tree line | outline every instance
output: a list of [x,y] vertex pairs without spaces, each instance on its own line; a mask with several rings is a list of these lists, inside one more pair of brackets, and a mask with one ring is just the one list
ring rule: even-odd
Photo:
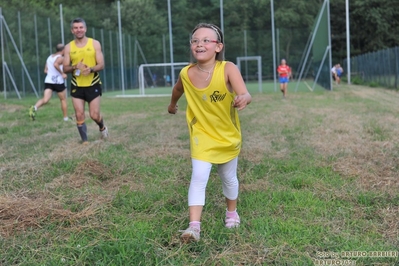
[[[394,46],[399,42],[398,26],[399,22],[399,0],[350,0],[350,24],[351,56],[362,54]],[[0,5],[3,11],[10,9],[33,12],[45,16],[53,16],[56,20],[59,15],[59,4],[63,6],[64,23],[68,26],[71,19],[79,16],[84,18],[89,26],[118,32],[117,1],[105,0],[87,1],[65,0],[0,0]],[[123,34],[139,36],[147,51],[155,53],[161,49],[162,44],[159,40],[159,35],[168,33],[168,11],[167,0],[120,0]],[[289,58],[291,52],[295,47],[296,38],[308,38],[308,33],[313,26],[323,0],[279,0],[274,2],[276,28],[284,29],[279,37],[284,40],[281,52],[285,58]],[[243,36],[235,33],[245,31],[260,35],[265,31],[270,30],[271,23],[270,0],[253,0],[249,1],[235,0],[223,0],[223,17],[225,34],[229,34],[232,39],[230,47],[234,48],[234,42],[241,42]],[[208,22],[220,25],[220,0],[171,0],[171,9],[174,40],[188,40],[188,35],[194,26],[200,22]],[[330,0],[330,13],[333,60],[339,62],[346,57],[346,31],[345,0]],[[176,42],[177,57],[187,58],[187,48],[184,42]]]

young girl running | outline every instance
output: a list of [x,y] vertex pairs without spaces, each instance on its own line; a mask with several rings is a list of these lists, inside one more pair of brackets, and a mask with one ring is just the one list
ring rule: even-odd
[[287,94],[288,86],[289,79],[290,79],[292,74],[291,72],[291,68],[286,64],[286,60],[282,58],[281,62],[282,63],[278,66],[277,71],[279,75],[280,89],[283,94],[283,99],[285,99]]
[[237,212],[237,202],[239,187],[237,176],[237,158],[240,152],[242,141],[238,111],[244,109],[251,101],[251,96],[248,92],[240,72],[236,65],[224,60],[224,51],[223,34],[219,28],[212,24],[200,23],[193,29],[190,42],[191,52],[196,62],[185,67],[181,71],[177,81],[173,88],[170,105],[168,107],[168,112],[174,115],[177,111],[177,103],[181,96],[185,93],[187,104],[186,118],[190,135],[190,144],[192,163],[192,172],[190,185],[188,193],[189,217],[190,221],[188,228],[182,232],[181,238],[183,242],[198,241],[200,237],[201,214],[205,203],[205,192],[213,163],[218,166],[218,173],[222,181],[222,186],[227,205],[225,223],[226,228],[238,227],[240,223],[240,218]]

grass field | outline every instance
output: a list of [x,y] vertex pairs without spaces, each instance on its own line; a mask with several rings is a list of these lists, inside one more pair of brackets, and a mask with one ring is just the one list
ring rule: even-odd
[[[149,87],[144,89],[144,96],[138,88],[134,89],[127,89],[123,92],[121,91],[107,92],[107,96],[126,97],[149,96],[170,95],[172,88],[170,87],[159,87],[151,88]],[[279,83],[274,84],[273,80],[267,82],[263,82],[260,86],[258,82],[247,82],[247,89],[252,93],[264,93],[279,92]],[[299,84],[296,80],[292,80],[290,83],[291,90],[297,92],[322,91],[325,89],[316,83],[314,84],[313,80],[302,80]]]
[[[331,91],[317,90],[313,93],[305,90],[294,93],[292,87],[287,100],[282,100],[279,92],[257,93],[256,84],[252,90],[253,102],[240,113],[243,136],[243,147],[239,160],[240,193],[238,210],[242,220],[241,228],[231,230],[225,229],[223,223],[225,208],[220,181],[214,168],[208,185],[207,200],[203,213],[201,241],[186,245],[180,243],[178,230],[187,228],[188,221],[187,193],[191,171],[188,130],[185,120],[185,99],[179,102],[179,111],[175,116],[167,113],[168,97],[130,98],[114,98],[115,94],[105,93],[102,99],[102,111],[111,136],[107,141],[100,140],[97,125],[87,118],[90,145],[81,145],[74,121],[63,122],[58,99],[53,98],[48,105],[38,111],[36,121],[29,121],[27,110],[38,99],[32,98],[0,100],[0,247],[0,265],[320,265],[335,257],[359,265],[398,265],[399,237],[399,92],[385,89],[342,85]],[[68,98],[70,114],[73,108]],[[385,251],[376,255],[371,251]]]

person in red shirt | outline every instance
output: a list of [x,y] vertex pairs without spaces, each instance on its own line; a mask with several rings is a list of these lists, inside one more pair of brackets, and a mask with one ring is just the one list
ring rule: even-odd
[[282,63],[278,66],[277,71],[279,75],[280,89],[283,94],[283,98],[285,99],[286,98],[288,83],[292,73],[291,70],[291,68],[286,64],[286,60],[282,58],[281,62]]

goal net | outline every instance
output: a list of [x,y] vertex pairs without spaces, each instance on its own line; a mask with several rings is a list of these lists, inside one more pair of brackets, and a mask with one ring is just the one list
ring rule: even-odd
[[[171,88],[175,82],[178,75],[181,69],[189,64],[189,62],[176,62],[174,63],[163,63],[143,64],[139,66],[138,73],[138,79],[139,89],[137,93],[126,95],[119,95],[116,97],[140,97],[144,96],[148,97],[153,96],[167,96],[171,95]],[[245,56],[243,57],[237,57],[237,65],[241,72],[246,83],[250,82],[258,84],[259,92],[262,92],[262,67],[261,56]],[[253,61],[255,61],[255,65]]]
[[181,69],[189,64],[188,62],[176,62],[174,63],[161,63],[147,64],[143,64],[139,66],[138,74],[139,90],[139,95],[171,95],[171,88],[175,82],[174,77],[177,77]]
[[[242,57],[238,57],[236,58],[237,62],[237,66],[239,69],[246,83],[251,82],[257,82],[258,84],[258,88],[259,92],[262,92],[262,60],[261,56],[244,56]],[[248,64],[248,61],[256,61],[257,65],[252,64]]]
[[312,84],[308,84],[304,81],[310,91],[314,91],[315,87],[318,85],[323,88],[328,90],[332,90],[332,86],[331,69],[332,65],[331,52],[331,40],[329,0],[324,0],[319,13],[313,27],[313,33],[312,31],[310,42],[305,50],[306,52],[303,63],[301,67],[295,91],[297,90],[301,80],[310,74],[313,77]]

